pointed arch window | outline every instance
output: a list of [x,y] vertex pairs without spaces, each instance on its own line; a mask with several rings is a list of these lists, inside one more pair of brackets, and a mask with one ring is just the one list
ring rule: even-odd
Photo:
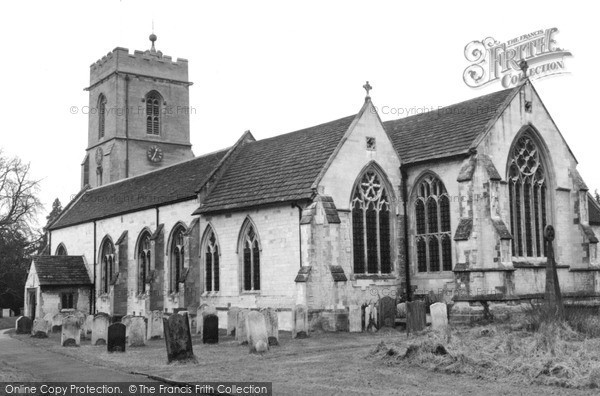
[[99,139],[100,139],[104,138],[105,134],[105,126],[106,106],[107,102],[106,97],[102,94],[101,94],[98,100],[98,135]]
[[56,250],[55,255],[60,256],[64,256],[68,255],[67,252],[66,248],[63,243],[60,243]]
[[145,293],[150,276],[151,245],[150,238],[150,233],[145,230],[139,240],[137,256],[138,262],[138,293]]
[[107,237],[102,244],[101,253],[101,293],[108,293],[112,275],[114,270],[114,265],[115,251],[114,246],[111,240]]
[[156,91],[152,91],[146,95],[145,101],[146,103],[146,126],[147,134],[156,135],[160,135],[160,123],[161,103],[162,99],[160,95]]
[[392,272],[391,257],[391,233],[390,200],[381,176],[374,169],[369,168],[361,175],[353,193],[352,204],[352,219],[354,274],[388,274]]
[[[216,236],[213,229],[209,228],[205,241],[204,246],[205,279],[205,291],[219,291],[220,284],[219,267],[219,248]],[[252,257],[250,257],[250,264],[249,262],[250,274],[252,271]],[[244,263],[245,272],[246,274],[246,263]],[[255,246],[252,242],[251,249]],[[259,262],[260,258],[258,257],[257,261]],[[251,289],[245,289],[243,290],[253,290]],[[245,255],[243,259],[246,259]]]
[[416,185],[415,216],[416,223],[415,232],[415,237],[417,272],[436,272],[452,270],[452,256],[450,231],[450,201],[443,182],[436,177],[428,174]]
[[247,221],[243,227],[241,239],[242,264],[242,271],[243,277],[242,279],[244,291],[259,291],[261,286],[260,283],[260,248],[258,236],[254,226],[250,221]]
[[170,292],[179,292],[179,284],[180,284],[184,266],[185,249],[184,242],[185,229],[183,226],[179,225],[173,234],[171,249],[171,258],[170,262],[171,266],[170,271]]
[[531,134],[526,132],[517,139],[510,153],[508,175],[509,193],[513,257],[545,257],[543,238],[543,230],[546,225],[547,207],[547,176],[539,148]]

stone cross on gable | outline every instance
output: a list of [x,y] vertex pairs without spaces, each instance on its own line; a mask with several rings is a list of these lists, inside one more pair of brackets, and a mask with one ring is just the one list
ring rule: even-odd
[[372,87],[367,80],[366,82],[363,86],[363,88],[364,88],[366,92],[366,96],[367,98],[370,97],[369,93],[372,88]]
[[519,67],[523,72],[523,78],[527,77],[527,71],[529,67],[527,61],[525,60],[521,60],[520,64],[519,62]]

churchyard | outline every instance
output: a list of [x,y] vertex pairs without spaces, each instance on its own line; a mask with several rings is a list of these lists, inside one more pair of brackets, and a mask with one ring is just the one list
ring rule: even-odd
[[[544,316],[541,306],[532,306],[510,320],[469,326],[448,324],[444,305],[433,304],[427,316],[418,314],[415,321],[407,320],[405,324],[413,329],[408,336],[403,320],[394,327],[382,312],[375,324],[363,332],[340,332],[310,331],[307,336],[298,332],[277,331],[276,337],[269,328],[269,311],[232,310],[231,317],[235,316],[236,324],[217,331],[214,313],[208,309],[200,313],[202,328],[199,333],[190,327],[186,314],[169,315],[165,322],[167,339],[139,334],[144,329],[152,335],[151,322],[138,317],[123,318],[127,326],[117,322],[109,325],[104,315],[98,315],[91,321],[83,322],[84,336],[65,343],[69,330],[55,328],[43,338],[32,337],[25,327],[21,335],[13,332],[11,336],[44,350],[55,352],[95,365],[113,368],[121,371],[146,374],[177,382],[222,381],[273,381],[274,394],[288,395],[371,394],[423,393],[430,394],[478,394],[483,387],[491,394],[564,394],[566,386],[571,394],[594,394],[600,384],[600,325],[597,309],[570,309],[566,323],[554,323]],[[398,310],[420,309],[416,303]],[[99,335],[89,334],[87,328],[96,329]],[[305,319],[301,314],[295,318],[302,323]],[[112,342],[123,346],[115,350]]]

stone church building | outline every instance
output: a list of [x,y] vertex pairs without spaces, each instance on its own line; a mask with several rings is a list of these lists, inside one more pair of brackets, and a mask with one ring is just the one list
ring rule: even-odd
[[[600,212],[578,172],[576,158],[530,82],[424,114],[382,122],[368,93],[357,113],[298,131],[259,140],[248,131],[224,150],[195,157],[190,144],[189,115],[177,110],[189,107],[188,61],[174,60],[155,49],[153,34],[151,50],[130,52],[118,47],[91,65],[89,92],[90,117],[86,153],[81,166],[81,191],[49,227],[49,252],[57,263],[76,261],[86,265],[90,285],[75,285],[79,297],[78,306],[113,315],[147,315],[152,311],[173,312],[186,309],[192,314],[204,303],[216,306],[224,327],[229,307],[276,308],[283,330],[290,326],[293,306],[307,304],[312,320],[324,320],[332,329],[345,329],[338,319],[352,306],[373,302],[387,294],[400,300],[413,297],[454,302],[453,314],[488,300],[500,303],[535,297],[544,292],[546,255],[542,231],[547,223],[556,226],[555,248],[561,289],[568,296],[594,296],[600,292],[600,267],[597,252]],[[61,298],[47,298],[28,281],[26,313],[36,310],[37,316],[63,308]]]

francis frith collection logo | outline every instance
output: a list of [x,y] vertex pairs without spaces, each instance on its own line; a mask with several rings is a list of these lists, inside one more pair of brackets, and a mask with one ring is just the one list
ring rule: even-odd
[[571,52],[557,46],[555,36],[558,31],[558,28],[550,28],[522,35],[502,43],[491,37],[486,38],[480,41],[472,41],[465,46],[464,55],[471,64],[464,70],[463,77],[465,83],[472,88],[479,88],[499,81],[505,89],[516,85],[525,78],[537,79],[555,75],[565,73],[565,58],[572,56]]

